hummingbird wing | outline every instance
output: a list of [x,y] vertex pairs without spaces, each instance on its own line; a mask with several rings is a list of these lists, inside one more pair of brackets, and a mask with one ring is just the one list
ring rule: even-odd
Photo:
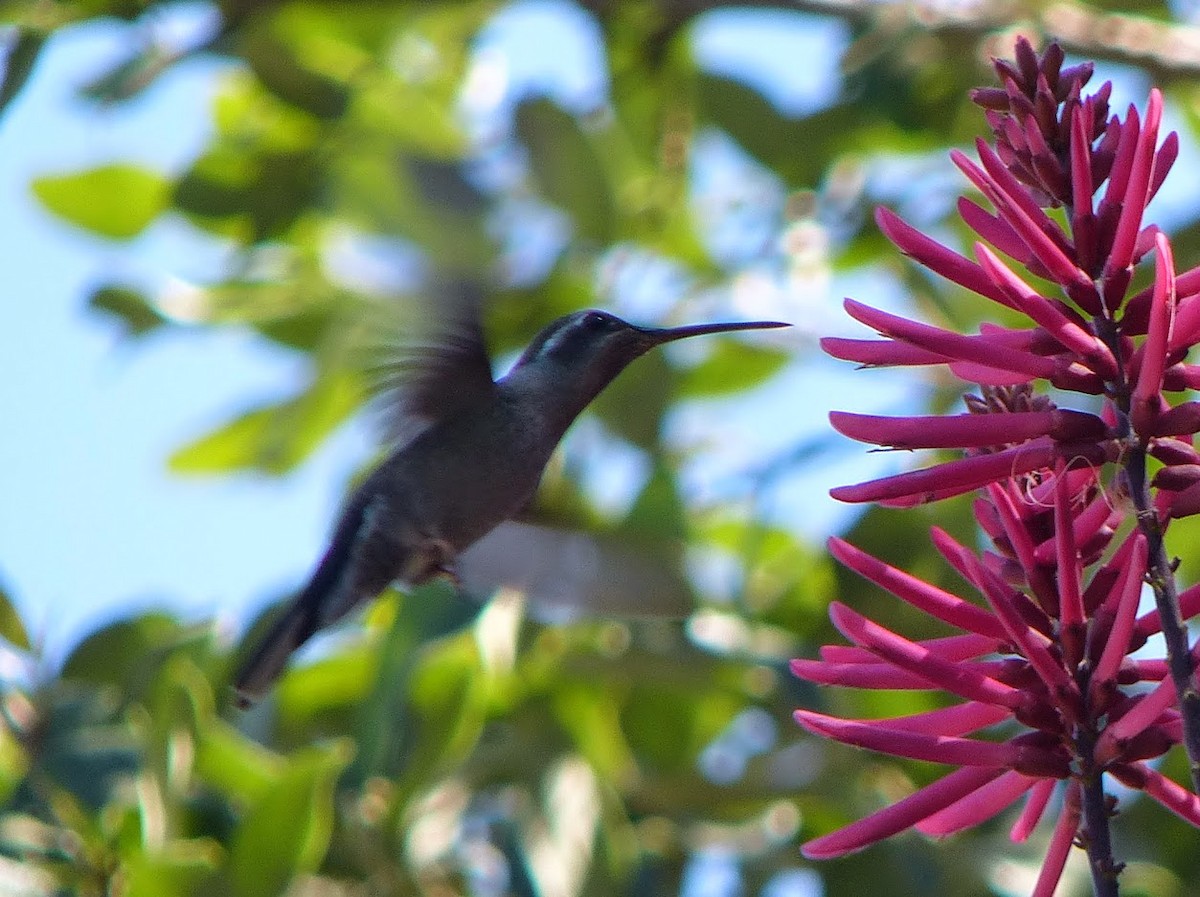
[[421,294],[376,303],[366,318],[368,351],[367,364],[370,387],[388,441],[401,443],[437,420],[452,416],[484,399],[495,387],[482,329],[483,292],[477,283],[465,280],[444,280]]
[[501,524],[461,553],[455,562],[455,572],[468,593],[483,596],[502,585],[520,591],[543,618],[558,621],[586,618],[683,619],[693,610],[693,597],[688,584],[676,567],[631,545],[627,539],[511,520]]

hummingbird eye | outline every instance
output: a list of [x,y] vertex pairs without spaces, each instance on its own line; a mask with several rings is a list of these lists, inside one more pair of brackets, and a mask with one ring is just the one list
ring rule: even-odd
[[598,331],[612,329],[614,321],[612,317],[601,312],[589,312],[584,319],[585,326],[589,329]]

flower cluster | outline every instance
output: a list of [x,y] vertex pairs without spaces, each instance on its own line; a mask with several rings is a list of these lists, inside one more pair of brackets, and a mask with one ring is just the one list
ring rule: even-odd
[[[810,857],[838,856],[911,827],[941,835],[979,823],[1025,796],[1012,837],[1022,840],[1042,815],[1056,786],[1065,781],[1066,799],[1036,893],[1050,895],[1081,827],[1099,894],[1119,869],[1109,855],[1103,773],[1143,791],[1188,821],[1200,826],[1200,800],[1146,764],[1200,728],[1176,697],[1195,665],[1179,620],[1200,611],[1200,589],[1176,595],[1161,536],[1170,518],[1200,512],[1200,457],[1190,437],[1200,429],[1200,402],[1170,403],[1164,394],[1200,386],[1200,367],[1186,362],[1188,348],[1200,341],[1200,268],[1176,277],[1169,241],[1142,216],[1178,154],[1176,134],[1158,142],[1163,97],[1153,90],[1143,120],[1132,106],[1123,119],[1109,113],[1110,84],[1085,96],[1091,65],[1063,68],[1063,51],[1054,44],[1040,57],[1020,38],[1014,64],[995,61],[1002,87],[976,90],[972,98],[986,110],[996,144],[977,141],[978,163],[955,151],[951,159],[994,210],[961,198],[958,212],[978,237],[970,259],[934,241],[883,208],[875,216],[882,231],[904,254],[936,273],[1029,319],[1026,328],[985,325],[969,336],[846,301],[848,314],[881,334],[882,340],[825,339],[827,353],[866,365],[941,365],[980,390],[962,415],[896,418],[834,412],[832,426],[850,438],[897,449],[960,449],[960,458],[832,491],[839,500],[906,506],[976,491],[975,517],[992,548],[974,553],[935,528],[933,545],[982,597],[983,605],[949,594],[835,539],[830,548],[840,562],[960,634],[915,643],[836,602],[829,609],[834,624],[854,645],[823,647],[820,660],[795,660],[795,674],[816,683],[877,689],[942,689],[960,702],[929,713],[887,720],[850,721],[799,709],[795,718],[809,731],[850,744],[962,767],[881,812],[804,845]],[[1086,396],[1090,411],[1062,408],[1036,391],[1038,383]],[[1163,661],[1129,656],[1161,629],[1175,652]],[[1152,255],[1154,282],[1137,293],[1131,289],[1135,267]],[[1152,583],[1161,609],[1137,618],[1138,599],[1145,581]],[[1146,481],[1147,458],[1161,463],[1152,483]]]

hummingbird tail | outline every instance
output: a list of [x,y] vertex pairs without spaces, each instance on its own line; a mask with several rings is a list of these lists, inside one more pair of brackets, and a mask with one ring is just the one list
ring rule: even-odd
[[345,510],[330,545],[309,582],[275,622],[240,669],[234,681],[237,705],[244,710],[260,698],[280,676],[291,654],[320,629],[338,620],[358,604],[382,590],[386,582],[371,591],[352,571],[356,544],[369,528],[370,516],[364,502],[356,500]]
[[239,671],[234,683],[237,705],[244,710],[263,696],[281,674],[289,658],[317,629],[314,604],[297,600],[292,603],[275,623]]

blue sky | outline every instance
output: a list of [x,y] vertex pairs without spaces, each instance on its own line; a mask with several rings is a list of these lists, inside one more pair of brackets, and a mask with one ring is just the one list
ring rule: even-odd
[[[133,243],[110,243],[73,230],[39,207],[28,189],[32,178],[122,159],[170,172],[180,171],[208,140],[208,104],[226,62],[202,59],[176,68],[136,101],[105,109],[78,101],[74,90],[122,54],[130,35],[127,25],[99,22],[54,37],[32,80],[0,124],[0,223],[9,253],[0,318],[6,345],[0,356],[0,415],[10,436],[0,446],[4,501],[0,508],[0,580],[11,591],[30,629],[55,655],[95,625],[136,607],[169,606],[190,615],[224,614],[233,627],[255,608],[295,587],[318,553],[348,477],[371,447],[365,426],[345,427],[297,472],[288,477],[182,478],[170,475],[164,462],[173,449],[251,405],[286,393],[302,371],[300,360],[241,331],[167,332],[124,343],[111,323],[86,313],[82,305],[91,286],[122,277],[156,287],[171,278],[203,280],[219,262],[218,251],[172,218],[159,221]],[[832,87],[835,50],[829,33],[796,28],[796,18],[731,16],[710,20],[696,33],[697,54],[718,71],[743,71],[784,108],[814,106]],[[562,3],[526,3],[497,17],[484,44],[505,55],[510,87],[551,85],[564,104],[585,103],[605,90],[585,17],[564,14]],[[745,421],[750,443],[694,476],[697,490],[738,488],[721,478],[755,455],[786,448],[791,432],[756,425],[752,414]],[[764,66],[763,48],[786,60],[800,50],[828,62],[786,78]],[[165,25],[184,32],[206,21],[204,7],[196,4]],[[795,380],[774,385],[774,408],[796,394]],[[702,436],[703,417],[683,416],[680,432]],[[559,47],[558,58],[521,50],[532,38],[538,45]],[[809,409],[809,426],[819,426],[824,409]],[[811,497],[797,493],[791,500],[811,506]]]

